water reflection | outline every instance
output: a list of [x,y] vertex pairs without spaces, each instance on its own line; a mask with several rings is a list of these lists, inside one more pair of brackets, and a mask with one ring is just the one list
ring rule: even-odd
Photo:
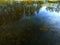
[[[55,30],[57,30],[60,29],[59,27],[60,27],[60,21],[59,20],[60,19],[60,15],[59,15],[60,13],[57,13],[57,12],[53,11],[52,12],[50,10],[46,10],[46,6],[44,6],[38,10],[38,12],[36,10],[32,11],[32,13],[35,11],[35,13],[34,16],[32,17],[33,19],[31,19],[29,17],[31,17],[29,16],[27,19],[26,16],[25,17],[23,17],[25,19],[19,20],[18,22],[17,18],[19,18],[20,19],[21,16],[21,14],[23,14],[24,16],[25,12],[23,12],[24,11],[23,6],[20,8],[20,7],[14,5],[15,7],[11,7],[11,10],[9,6],[7,6],[8,7],[7,12],[10,12],[6,14],[4,13],[4,14],[0,14],[3,15],[2,17],[4,16],[7,15],[7,18],[6,19],[8,23],[9,23],[9,19],[11,23],[11,20],[14,21],[14,19],[16,19],[17,20],[17,22],[13,23],[11,25],[9,24],[6,26],[3,25],[3,28],[5,32],[2,33],[1,36],[0,36],[2,39],[1,39],[2,41],[1,41],[2,42],[1,45],[5,45],[6,44],[6,45],[9,45],[10,44],[10,45],[16,45],[16,44],[21,45],[22,44],[22,45],[25,45],[26,44],[26,45],[58,45],[59,42],[59,45],[60,45],[59,41],[60,42],[59,38],[60,39],[60,37],[57,37],[57,34],[55,33]],[[46,30],[51,30],[46,32],[44,32],[44,30],[46,31]],[[5,10],[5,7],[3,11],[1,10],[2,13]],[[54,31],[51,31],[52,28],[55,28],[53,29]],[[43,30],[43,32],[39,30]],[[26,8],[27,10],[26,11],[28,11],[28,9]],[[22,13],[20,14],[20,12]],[[50,27],[52,27],[51,29]],[[14,9],[15,9],[15,12]],[[12,8],[14,8],[12,9]],[[20,9],[22,9],[20,10]],[[28,13],[28,14],[30,14]],[[13,17],[11,18],[11,17]],[[16,18],[16,17],[18,17]],[[4,23],[6,23],[4,22]],[[47,25],[49,25],[47,26]],[[49,26],[51,26],[49,27]],[[59,28],[57,29],[57,28]],[[9,34],[7,35],[7,34]],[[6,40],[6,39],[8,39]],[[31,40],[31,39],[33,39]],[[7,42],[9,42],[7,43]],[[3,9],[3,8],[2,9]],[[31,8],[32,9],[32,8]],[[10,11],[9,11],[10,10]],[[5,11],[6,12],[6,11]],[[18,13],[19,12],[19,13]],[[14,13],[14,14],[13,14]],[[24,13],[24,14],[23,14]],[[5,15],[4,15],[5,14]],[[13,16],[12,16],[13,15]],[[15,18],[14,18],[15,17]],[[33,18],[34,17],[34,18]],[[12,19],[13,19],[13,20]],[[49,27],[49,28],[48,27]],[[11,39],[11,40],[10,39]],[[36,42],[36,43],[35,42]],[[56,44],[57,43],[57,44]]]
[[36,16],[35,14],[35,16],[44,20],[46,24],[48,24],[50,26],[55,28],[59,28],[60,30],[60,11],[59,13],[55,11],[51,11],[46,9],[47,7],[48,6],[43,6],[40,10],[39,8],[39,12],[38,12]]

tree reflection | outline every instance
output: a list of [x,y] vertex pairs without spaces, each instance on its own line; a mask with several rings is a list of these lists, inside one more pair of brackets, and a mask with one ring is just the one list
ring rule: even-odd
[[50,7],[47,7],[46,10],[53,12],[53,11],[58,12],[60,11],[60,4],[56,4],[58,5],[54,4]]

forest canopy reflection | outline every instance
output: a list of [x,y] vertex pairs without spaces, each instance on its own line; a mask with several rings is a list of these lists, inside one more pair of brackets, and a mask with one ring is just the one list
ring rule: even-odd
[[[60,19],[59,21],[60,17],[60,13],[58,13],[54,11],[53,12],[51,7],[47,8],[49,6],[43,6],[39,3],[35,6],[36,5],[32,3],[20,2],[22,3],[17,3],[13,2],[15,3],[9,4],[3,3],[5,4],[0,5],[0,45],[60,45]],[[55,9],[54,7],[53,10]]]

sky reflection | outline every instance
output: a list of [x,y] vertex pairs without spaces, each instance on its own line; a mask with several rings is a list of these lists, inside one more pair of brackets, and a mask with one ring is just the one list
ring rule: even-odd
[[56,28],[60,28],[60,12],[51,11],[53,12],[49,11],[47,11],[46,8],[46,6],[45,6],[40,9],[39,10],[39,11],[36,16],[37,17],[42,19],[45,20],[46,24],[52,25],[51,26]]

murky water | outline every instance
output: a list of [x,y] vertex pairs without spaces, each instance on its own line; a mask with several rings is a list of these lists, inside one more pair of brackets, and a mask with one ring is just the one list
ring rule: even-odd
[[[30,16],[31,14],[29,13],[30,11],[28,11],[28,16],[26,16],[25,10],[24,11],[22,11],[23,10],[23,7],[21,11],[22,11],[22,15],[24,16],[21,18],[19,16],[17,18],[14,18],[14,19],[17,19],[19,17],[20,18],[20,20],[18,20],[16,22],[12,23],[5,26],[5,25],[2,26],[1,30],[3,30],[3,31],[1,31],[2,32],[0,36],[0,39],[1,41],[0,42],[1,45],[60,45],[60,12],[55,12],[55,11],[52,11],[52,12],[48,10],[46,10],[46,6],[44,6],[39,9],[38,12],[35,10],[35,12],[33,13],[34,15],[33,16]],[[20,15],[21,16],[20,14],[17,13],[15,15]],[[2,10],[0,10],[0,13],[2,15],[1,12]],[[18,11],[19,9],[14,11]],[[14,15],[14,14],[11,14],[11,15]],[[7,15],[9,14],[7,13]],[[10,18],[12,20],[13,18],[12,19]],[[7,9],[7,10],[9,10]],[[17,9],[17,8],[16,9]],[[13,11],[13,10],[12,10]],[[8,11],[7,12],[8,12]],[[13,16],[14,17],[14,16]],[[16,16],[15,16],[16,17]],[[8,19],[8,18],[7,19]],[[7,22],[8,22],[8,21]]]

